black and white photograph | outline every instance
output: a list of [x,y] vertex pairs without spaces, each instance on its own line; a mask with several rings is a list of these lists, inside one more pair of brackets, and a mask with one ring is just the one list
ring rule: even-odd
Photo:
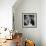
[[22,15],[23,20],[21,21],[23,21],[22,24],[23,27],[33,27],[31,28],[36,27],[37,27],[37,13],[23,13],[23,17]]

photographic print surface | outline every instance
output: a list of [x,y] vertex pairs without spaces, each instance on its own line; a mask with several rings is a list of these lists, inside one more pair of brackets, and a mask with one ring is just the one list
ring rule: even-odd
[[22,16],[23,14],[22,19],[23,17],[22,22],[22,26],[25,27],[31,27],[33,28],[37,27],[37,13],[23,13]]

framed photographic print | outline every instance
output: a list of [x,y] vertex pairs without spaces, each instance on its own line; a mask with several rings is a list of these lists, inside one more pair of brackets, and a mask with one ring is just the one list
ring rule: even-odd
[[37,13],[22,13],[22,27],[24,27],[35,28],[37,27]]

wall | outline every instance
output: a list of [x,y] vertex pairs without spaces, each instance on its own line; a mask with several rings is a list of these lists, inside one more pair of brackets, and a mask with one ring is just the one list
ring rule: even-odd
[[[27,39],[25,38],[29,39],[34,40],[34,41],[36,45],[37,46],[41,46],[41,32],[40,34],[41,30],[41,1],[39,0],[23,0],[16,8],[17,3],[15,6],[14,4],[13,10],[15,22],[14,21],[15,26],[15,30],[19,31],[17,32],[22,32],[23,34],[24,39]],[[37,28],[23,28],[22,25],[22,13],[37,13]]]
[[8,27],[6,28],[12,29],[12,7],[16,1],[17,0],[0,0],[0,27]]
[[46,0],[42,0],[41,3],[41,37],[42,39],[41,38],[42,42],[42,46],[46,46]]

